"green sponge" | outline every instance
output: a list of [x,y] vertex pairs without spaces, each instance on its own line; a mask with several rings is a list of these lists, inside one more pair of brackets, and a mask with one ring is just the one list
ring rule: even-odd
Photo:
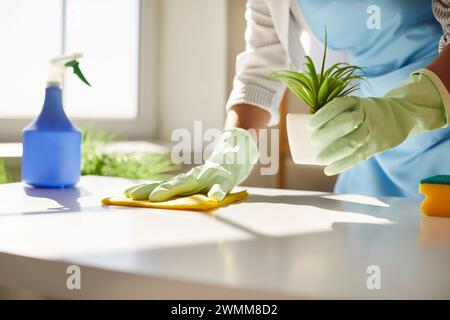
[[420,182],[421,184],[425,183],[432,184],[443,184],[450,185],[450,175],[435,175],[421,180]]

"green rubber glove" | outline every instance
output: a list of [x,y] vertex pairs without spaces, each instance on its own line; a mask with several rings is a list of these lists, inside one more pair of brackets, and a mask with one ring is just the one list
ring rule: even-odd
[[307,126],[311,131],[311,142],[319,147],[318,161],[326,165],[325,175],[333,175],[344,171],[376,154],[394,147],[400,144],[410,135],[438,128],[444,127],[448,122],[449,95],[443,84],[435,74],[428,70],[423,69],[412,74],[407,82],[391,91],[381,98],[360,98],[351,96],[334,99],[316,113]]
[[145,184],[141,184],[133,186],[125,190],[125,196],[133,200],[148,200],[149,195],[158,185],[162,183],[161,181],[153,181]]
[[209,159],[202,165],[195,167],[186,173],[181,174],[168,181],[162,183],[156,186],[143,185],[137,186],[133,189],[128,191],[131,197],[135,196],[157,202],[164,201],[176,196],[183,196],[206,192],[208,196],[220,201],[236,186],[246,179],[250,173],[259,156],[256,144],[248,131],[241,129],[230,129],[224,131],[218,143],[214,149]]

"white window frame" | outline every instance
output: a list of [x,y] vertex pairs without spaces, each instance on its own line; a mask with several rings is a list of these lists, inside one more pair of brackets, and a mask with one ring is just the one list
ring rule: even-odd
[[[138,94],[138,112],[135,118],[120,120],[122,119],[82,118],[72,117],[71,119],[79,128],[93,128],[100,131],[112,133],[118,137],[124,139],[136,139],[147,140],[156,136],[157,130],[157,105],[158,101],[157,97],[158,87],[158,56],[159,0],[140,0],[139,9],[139,21]],[[16,142],[21,141],[23,128],[29,124],[37,115],[30,117],[0,117],[0,142]],[[37,104],[43,104],[43,98],[42,101],[36,101]],[[42,86],[43,93],[45,88],[45,82]]]

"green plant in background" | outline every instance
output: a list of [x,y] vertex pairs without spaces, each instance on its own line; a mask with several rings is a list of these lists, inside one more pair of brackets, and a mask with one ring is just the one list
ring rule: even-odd
[[0,184],[7,183],[8,181],[7,173],[6,172],[6,168],[4,163],[0,158]]
[[115,141],[115,136],[102,133],[96,133],[91,130],[84,130],[82,144],[82,175],[94,175],[120,177],[134,179],[142,179],[165,180],[171,177],[170,173],[179,168],[171,161],[169,154],[165,153],[132,153],[110,152],[105,152],[105,146],[110,143]]
[[310,56],[305,56],[305,61],[306,71],[302,72],[298,72],[287,70],[282,70],[272,73],[271,78],[279,79],[287,86],[289,90],[310,107],[310,113],[314,114],[316,112],[326,104],[336,97],[342,97],[348,95],[357,90],[358,84],[354,81],[361,80],[365,80],[363,69],[358,66],[351,65],[347,63],[336,63],[328,69],[324,71],[327,51],[327,30],[325,27],[325,32],[324,51],[320,73],[317,73],[315,66]]

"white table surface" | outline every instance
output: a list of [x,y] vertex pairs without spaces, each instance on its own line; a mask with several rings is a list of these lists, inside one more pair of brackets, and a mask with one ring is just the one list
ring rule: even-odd
[[[136,182],[124,179],[84,176],[77,188],[57,190],[29,188],[20,183],[0,185],[0,286],[30,290],[57,297],[76,298],[391,298],[450,298],[450,219],[426,217],[419,212],[419,201],[396,198],[375,198],[353,195],[337,195],[313,192],[256,188],[248,188],[250,195],[248,201],[220,209],[213,214],[193,212],[121,207],[101,207],[101,197],[118,194]],[[73,263],[81,267],[81,290],[68,290],[66,286],[66,268]],[[381,290],[367,289],[367,268],[376,264],[381,270]]]

